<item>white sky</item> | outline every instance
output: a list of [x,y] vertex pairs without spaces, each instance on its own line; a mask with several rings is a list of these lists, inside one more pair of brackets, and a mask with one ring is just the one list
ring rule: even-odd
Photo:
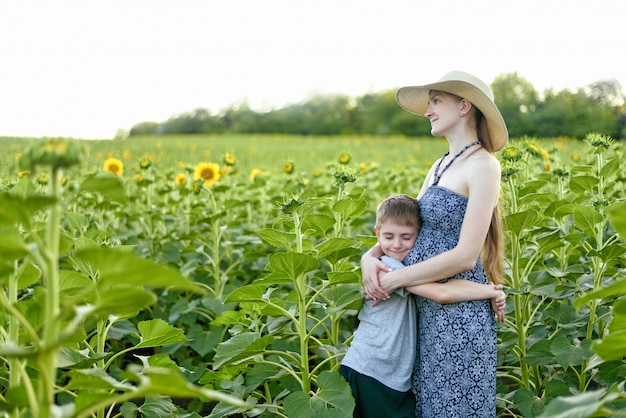
[[516,72],[530,82],[540,92],[549,87],[574,90],[599,80],[616,79],[626,89],[626,68],[624,36],[626,0],[565,1],[555,0],[233,0],[1,0],[0,5],[0,136],[65,136],[85,138],[112,138],[118,129],[128,129],[142,121],[161,122],[178,113],[201,107],[216,111],[247,100],[255,111],[306,100],[316,93],[341,93],[353,97],[406,85],[429,83],[452,69],[468,71],[490,83],[501,74]]

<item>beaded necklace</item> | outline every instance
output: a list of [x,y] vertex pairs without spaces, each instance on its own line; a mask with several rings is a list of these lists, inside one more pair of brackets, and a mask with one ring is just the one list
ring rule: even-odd
[[449,151],[445,153],[439,161],[435,169],[434,174],[433,185],[437,185],[440,179],[443,174],[457,158],[470,148],[475,145],[480,144],[480,141],[475,141],[468,144],[457,153],[452,158],[444,167],[439,173],[440,166],[444,159],[449,155]]

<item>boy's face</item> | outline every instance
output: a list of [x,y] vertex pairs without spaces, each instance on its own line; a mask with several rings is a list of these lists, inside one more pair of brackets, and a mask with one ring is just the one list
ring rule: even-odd
[[381,229],[375,228],[375,232],[384,254],[402,262],[415,243],[418,233],[416,226],[403,226],[390,222],[385,222],[379,227]]

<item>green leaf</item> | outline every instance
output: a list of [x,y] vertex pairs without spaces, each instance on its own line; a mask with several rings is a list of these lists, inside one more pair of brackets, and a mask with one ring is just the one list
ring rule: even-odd
[[213,360],[212,369],[216,370],[223,365],[230,363],[237,362],[264,353],[265,349],[273,340],[273,336],[269,336],[260,337],[258,333],[249,332],[235,335],[228,340],[218,345]]
[[578,175],[570,177],[569,188],[573,193],[580,194],[587,192],[593,192],[597,186],[599,180],[595,177],[586,175]]
[[257,233],[262,240],[268,244],[273,246],[278,247],[290,248],[296,237],[295,233],[279,231],[274,229],[262,229],[257,231]]
[[580,309],[584,305],[590,301],[596,299],[603,299],[609,297],[626,295],[626,279],[621,279],[614,282],[607,286],[587,293],[579,298],[574,300],[574,305],[576,309]]
[[132,402],[125,402],[120,409],[124,417],[160,418],[163,417],[172,417],[177,416],[176,412],[177,410],[176,406],[169,397],[159,396],[146,396],[142,403],[138,405]]
[[37,213],[56,203],[56,199],[50,197],[38,195],[30,195],[21,197],[11,192],[0,194],[0,220],[11,223],[15,222],[28,227],[32,224],[32,218]]
[[329,305],[325,313],[330,313],[341,312],[347,309],[358,309],[362,306],[363,300],[362,286],[357,284],[342,284],[344,285],[335,286],[324,291],[323,294],[329,301]]
[[318,256],[321,258],[326,258],[331,254],[335,252],[340,251],[347,248],[351,248],[355,246],[356,242],[354,240],[345,238],[330,238],[317,246]]
[[324,237],[328,231],[329,231],[334,227],[335,223],[335,219],[330,216],[322,214],[311,214],[304,219],[302,223],[302,227],[303,231],[307,231],[311,230],[315,232],[318,236]]
[[606,208],[605,212],[611,225],[624,240],[626,240],[626,200],[623,200],[612,204]]
[[265,303],[269,300],[269,296],[274,289],[272,288],[268,288],[267,283],[261,284],[255,284],[243,286],[236,289],[227,296],[226,302],[239,302],[243,301],[256,302],[261,302]]
[[[27,288],[31,286],[39,281],[41,277],[41,271],[38,266],[30,262],[26,262],[27,263],[23,268],[22,272],[18,278],[18,288],[23,289]],[[60,275],[61,291],[63,291],[63,274],[61,271]]]
[[611,401],[620,396],[616,393],[611,393],[607,394],[603,389],[597,391],[589,391],[568,397],[559,397],[549,403],[543,413],[539,418],[586,418],[593,417],[607,401]]
[[556,358],[550,350],[551,342],[550,340],[541,340],[530,347],[524,357],[524,361],[532,366],[545,366],[557,364],[558,362]]
[[[86,414],[97,401],[102,406],[114,405],[124,400],[158,397],[195,398],[205,402],[218,401],[237,406],[249,410],[253,408],[249,405],[237,398],[218,391],[206,389],[189,383],[181,374],[166,368],[156,367],[143,368],[137,365],[131,364],[126,373],[129,378],[138,382],[137,386],[118,382],[100,369],[91,369],[71,372],[70,389],[80,391],[87,388],[91,391],[104,390],[110,391],[114,389],[120,393],[111,393],[104,395],[97,393],[90,393],[80,392],[75,401],[76,408],[74,415]],[[132,393],[132,397],[128,398],[127,393]]]
[[212,326],[207,328],[194,323],[187,334],[189,341],[189,346],[197,353],[201,356],[204,356],[209,353],[214,351],[215,348],[221,340],[224,328],[220,326]]
[[179,271],[167,266],[162,265],[134,254],[105,248],[87,248],[75,251],[75,258],[87,262],[96,268],[99,273],[99,281],[109,281],[113,283],[121,283],[132,285],[164,288],[168,287],[188,290],[199,293],[205,292],[198,284],[182,275]]
[[521,235],[523,231],[531,228],[537,225],[538,221],[540,218],[538,212],[531,210],[527,210],[525,211],[519,212],[509,215],[505,218],[505,222],[507,227],[513,234],[517,236]]
[[302,418],[343,418],[352,416],[352,412],[355,405],[349,385],[337,372],[329,371],[323,371],[318,377],[318,390],[312,397],[302,391],[294,392],[285,398],[284,405],[287,416]]
[[139,322],[138,327],[140,342],[134,348],[160,347],[169,344],[177,343],[186,341],[187,339],[182,330],[181,330],[170,325],[162,319],[151,319],[153,320]]
[[584,232],[593,232],[597,224],[601,223],[604,219],[602,215],[596,210],[592,207],[588,206],[580,206],[575,209],[573,216],[574,224]]
[[134,316],[143,309],[154,304],[157,299],[154,293],[140,287],[118,286],[108,286],[98,285],[99,291],[96,298],[93,315],[99,318],[106,318],[110,315],[114,315],[122,317],[130,317]]
[[81,390],[88,389],[92,391],[105,390],[118,390],[122,391],[134,389],[134,386],[128,383],[118,381],[103,370],[99,368],[87,368],[89,369],[71,370],[68,374],[70,381],[66,387],[69,390]]
[[534,396],[529,390],[525,388],[521,388],[516,391],[513,397],[514,404],[520,411],[524,417],[535,417],[544,410],[545,406],[542,400]]
[[[142,370],[142,373],[135,372],[137,377],[142,378],[142,383],[139,387],[139,391],[144,394],[151,395],[169,396],[177,398],[197,398],[204,401],[216,401],[223,402],[249,410],[253,408],[240,399],[218,391],[206,389],[192,384],[187,381],[182,374],[173,372],[168,369],[150,367]],[[135,367],[128,367],[132,371]],[[146,376],[148,380],[143,379]]]
[[300,275],[316,269],[319,265],[317,259],[309,255],[293,252],[287,253],[276,253],[271,256],[267,269],[275,275],[281,276],[290,280],[291,281],[295,281]]
[[330,272],[326,274],[331,284],[350,283],[354,283],[361,284],[361,275],[354,271],[341,271],[339,272]]
[[62,368],[86,369],[109,355],[109,353],[95,353],[91,352],[87,349],[82,350],[78,350],[68,347],[64,347],[60,350],[57,367]]
[[617,174],[618,174],[620,166],[620,159],[618,158],[614,158],[607,161],[605,161],[600,171],[600,175],[606,178],[608,178]]
[[584,361],[588,359],[593,355],[593,351],[591,350],[592,340],[588,339],[583,340],[580,345],[573,344],[567,336],[560,336],[555,338],[550,346],[550,351],[553,353],[561,367],[566,368],[579,365]]
[[368,202],[364,199],[358,199],[354,200],[350,199],[343,199],[336,202],[333,206],[333,212],[341,214],[346,219],[353,216],[357,216],[361,214],[365,211]]
[[96,192],[118,203],[126,203],[127,201],[126,191],[120,178],[116,175],[104,174],[97,174],[86,178],[82,183],[79,190],[82,192]]
[[626,331],[622,331],[618,332],[612,332],[602,340],[593,344],[593,347],[596,353],[605,361],[617,360],[626,357]]
[[563,204],[564,203],[560,202],[561,204],[556,204],[556,206],[552,215],[550,215],[558,219],[563,218],[563,217],[572,215],[575,209],[578,205],[571,203],[567,203]]
[[4,225],[0,224],[0,247],[0,259],[5,260],[12,261],[22,257],[29,253],[22,236],[21,232],[13,225]]

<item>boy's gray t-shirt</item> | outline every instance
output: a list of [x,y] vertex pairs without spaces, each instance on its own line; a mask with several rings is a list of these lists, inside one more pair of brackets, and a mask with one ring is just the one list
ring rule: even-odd
[[[381,302],[376,306],[372,306],[372,301],[366,300],[358,316],[360,321],[358,327],[355,331],[351,344],[341,363],[364,375],[374,378],[386,386],[398,391],[405,392],[411,389],[411,377],[415,360],[417,343],[417,321],[415,300],[413,296],[403,288],[397,290],[390,295],[390,299]],[[394,270],[405,267],[401,262],[384,255],[381,260]]]

